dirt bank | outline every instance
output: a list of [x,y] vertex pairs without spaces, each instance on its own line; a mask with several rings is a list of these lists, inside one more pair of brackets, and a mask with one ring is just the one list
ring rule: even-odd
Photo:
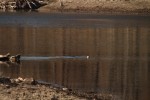
[[88,100],[115,100],[111,94],[102,94],[90,93],[86,93],[74,91],[70,89],[64,87],[60,87],[54,86],[50,84],[42,83],[37,81],[32,78],[24,78],[26,79],[20,78],[14,79],[1,77],[0,80],[0,100]]
[[67,11],[84,12],[95,12],[99,13],[104,12],[115,13],[113,12],[118,13],[116,12],[123,13],[142,13],[149,14],[150,12],[150,2],[148,1],[110,1],[94,0],[54,0],[53,2],[49,2],[48,5],[45,6],[38,9],[38,10],[43,12],[56,11]]

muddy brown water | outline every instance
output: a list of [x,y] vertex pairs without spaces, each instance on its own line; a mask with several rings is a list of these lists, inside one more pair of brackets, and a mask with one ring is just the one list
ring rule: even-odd
[[[0,67],[0,76],[4,76],[16,78],[17,77],[32,77],[36,79],[51,83],[56,84],[77,90],[82,91],[92,91],[98,93],[109,93],[114,95],[119,100],[149,100],[150,98],[149,94],[150,90],[150,16],[122,15],[109,15],[87,14],[71,13],[73,14],[61,13],[35,13],[37,12],[25,13],[20,12],[14,13],[10,13],[0,13],[0,54],[5,54],[9,52],[14,55],[17,54],[22,54],[22,59],[20,65],[14,64],[7,64],[1,62]],[[76,58],[73,58],[75,56],[80,56]],[[86,56],[90,56],[87,60]],[[70,56],[71,58],[64,58]],[[55,57],[51,59],[48,57]]]

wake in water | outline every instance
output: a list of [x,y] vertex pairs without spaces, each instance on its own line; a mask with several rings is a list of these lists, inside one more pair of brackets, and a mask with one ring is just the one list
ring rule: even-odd
[[21,56],[20,60],[45,60],[58,59],[89,59],[89,56],[51,56],[47,57],[39,56]]
[[82,56],[46,56],[48,57],[44,56],[21,56],[20,60],[46,60],[61,59],[78,59],[82,60],[86,59],[93,60],[149,60],[150,58],[142,57],[96,57]]

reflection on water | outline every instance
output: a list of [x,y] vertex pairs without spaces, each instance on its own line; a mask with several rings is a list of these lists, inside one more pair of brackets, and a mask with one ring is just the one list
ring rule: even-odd
[[126,100],[149,100],[150,98],[149,94],[150,74],[150,70],[149,66],[150,62],[150,20],[149,16],[109,16],[101,15],[79,14],[55,14],[33,13],[2,13],[0,16],[0,53],[4,54],[8,52],[15,54],[19,53],[23,56],[34,57],[32,56],[46,57],[50,56],[54,57],[58,56],[62,57],[67,56],[89,56],[89,59],[60,59],[38,60],[22,60],[20,66],[13,65],[11,66],[7,66],[4,64],[0,64],[0,75],[14,77],[33,77],[36,79],[61,85],[66,86],[70,88],[77,89],[81,91],[90,91],[106,93],[110,93],[116,95],[119,99]]

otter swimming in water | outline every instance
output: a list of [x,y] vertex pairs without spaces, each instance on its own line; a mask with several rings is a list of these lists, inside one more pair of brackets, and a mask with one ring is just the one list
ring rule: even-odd
[[14,62],[19,63],[20,61],[20,55],[19,54],[14,56],[11,56],[9,52],[8,54],[4,55],[0,55],[0,61],[3,62],[9,62],[16,63]]

